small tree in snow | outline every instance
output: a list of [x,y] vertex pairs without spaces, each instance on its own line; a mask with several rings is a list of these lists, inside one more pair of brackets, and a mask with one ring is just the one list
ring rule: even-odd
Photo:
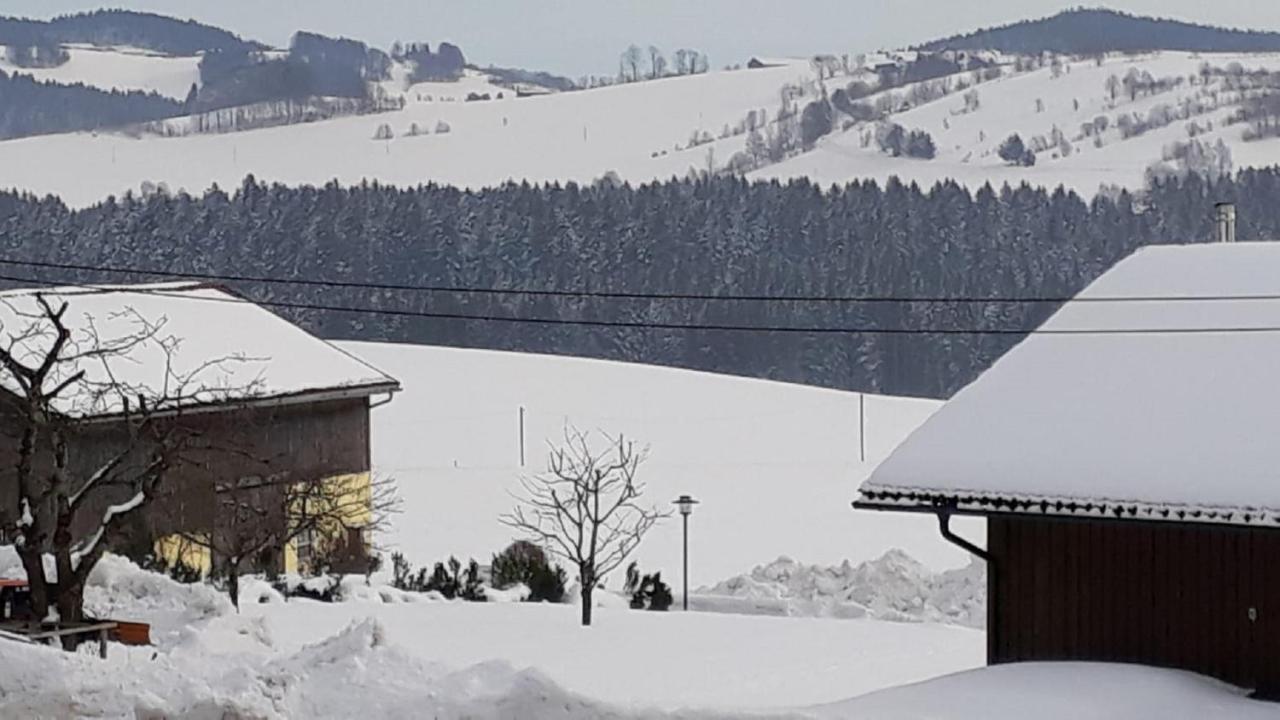
[[234,606],[239,610],[239,576],[247,567],[276,566],[278,558],[265,559],[263,555],[276,553],[295,541],[305,538],[311,557],[299,558],[314,573],[328,572],[335,566],[353,570],[369,558],[365,538],[385,527],[391,516],[400,510],[400,502],[392,481],[374,479],[366,486],[345,478],[299,478],[281,473],[264,477],[243,477],[234,482],[219,483],[214,487],[215,525],[210,532],[183,532],[180,536],[190,544],[207,549],[220,565],[219,570],[226,581],[226,589]]
[[654,525],[671,514],[640,503],[645,487],[635,478],[645,452],[622,438],[605,438],[607,445],[594,447],[587,435],[575,429],[566,428],[563,446],[551,448],[547,472],[520,480],[523,492],[512,512],[499,518],[504,524],[523,533],[532,541],[547,548],[577,569],[580,588],[582,625],[591,625],[594,591],[610,573],[620,567]]
[[1035,164],[1036,157],[1033,151],[1026,147],[1020,135],[1015,133],[1008,137],[1000,146],[998,150],[999,157],[1006,162],[1013,165],[1030,166]]
[[[192,404],[253,394],[255,387],[211,389],[209,373],[238,358],[211,361],[182,373],[172,363],[181,341],[164,333],[164,321],[152,321],[131,310],[70,325],[66,319],[70,305],[36,293],[32,308],[6,300],[12,324],[4,327],[0,353],[0,408],[6,430],[17,439],[15,492],[0,502],[0,528],[13,542],[27,574],[34,615],[69,623],[83,621],[83,588],[92,569],[109,547],[126,539],[130,519],[152,502],[183,453],[195,446],[200,434],[186,423],[183,410]],[[78,452],[89,444],[96,455],[90,464]],[[46,572],[45,557],[52,556],[54,575]],[[144,367],[151,376],[139,380],[137,367]],[[71,649],[76,641],[68,638],[63,645]],[[105,415],[111,422],[96,422]]]

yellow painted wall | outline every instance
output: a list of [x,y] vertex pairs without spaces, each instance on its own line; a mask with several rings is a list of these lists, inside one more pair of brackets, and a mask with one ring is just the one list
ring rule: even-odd
[[203,575],[208,576],[212,568],[211,555],[207,545],[207,536],[204,544],[198,543],[177,534],[159,538],[155,543],[154,549],[157,557],[161,558],[171,567],[179,561],[191,568],[199,570]]
[[[343,509],[345,515],[344,522],[348,527],[361,527],[369,525],[372,518],[372,481],[370,472],[362,472],[326,478],[323,482],[337,486],[340,490],[335,494],[337,506]],[[309,572],[308,568],[300,567],[297,542],[295,538],[284,549],[284,572],[295,573]],[[342,539],[342,526],[336,524],[332,527],[327,529],[322,528],[317,537],[313,539],[313,544],[320,546]]]

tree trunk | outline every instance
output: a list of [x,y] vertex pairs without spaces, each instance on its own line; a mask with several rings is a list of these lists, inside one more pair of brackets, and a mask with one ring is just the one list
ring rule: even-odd
[[581,589],[581,621],[583,626],[590,626],[592,621],[593,601],[593,589],[590,585],[584,584]]
[[[59,611],[60,623],[64,625],[82,622],[84,618],[83,605],[83,586],[64,586],[61,582],[58,587],[58,593],[57,606]],[[67,651],[75,651],[80,643],[86,637],[79,635],[66,635],[61,638],[62,648]]]
[[229,562],[227,583],[228,592],[232,603],[238,615],[240,611],[239,598],[239,576],[240,562],[238,558],[233,559]]
[[42,553],[20,552],[20,556],[27,574],[29,592],[30,590],[32,612],[35,616],[36,623],[42,621],[47,614],[49,606],[49,594],[43,567]]

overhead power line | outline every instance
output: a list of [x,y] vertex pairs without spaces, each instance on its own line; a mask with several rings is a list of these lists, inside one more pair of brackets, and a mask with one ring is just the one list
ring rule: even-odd
[[[1141,327],[1127,328],[922,328],[760,325],[577,319],[573,318],[476,314],[349,306],[278,300],[259,300],[230,297],[200,297],[161,288],[137,288],[133,292],[193,301],[250,304],[273,308],[395,317],[536,325],[594,327],[628,329],[768,333],[822,335],[851,335],[868,334],[891,335],[964,335],[972,336],[1079,335],[1180,335],[1280,333],[1280,326],[1263,326],[1168,328]],[[92,290],[100,288],[91,284],[57,282],[0,274],[0,280],[23,284],[48,287],[74,287]]]
[[841,295],[646,292],[632,291],[498,288],[293,278],[152,269],[106,265],[94,265],[0,258],[0,265],[78,272],[140,276],[227,283],[286,285],[332,289],[350,289],[471,295],[650,300],[752,302],[990,304],[1061,304],[1069,301],[1083,303],[1247,301],[1280,300],[1280,294],[1157,296],[1033,296],[1027,297],[1005,296],[979,297],[973,296]]

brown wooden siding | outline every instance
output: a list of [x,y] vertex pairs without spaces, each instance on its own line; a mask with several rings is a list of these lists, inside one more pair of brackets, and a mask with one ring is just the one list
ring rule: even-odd
[[[179,530],[206,531],[214,527],[214,486],[219,483],[233,483],[241,478],[281,476],[303,480],[370,470],[370,434],[368,401],[366,397],[268,408],[245,408],[183,416],[178,422],[200,434],[193,448],[183,452],[180,463],[165,480],[158,498],[146,509],[145,532],[159,537]],[[106,423],[92,426],[74,439],[70,455],[72,475],[83,477],[126,444],[120,425]],[[74,531],[80,535],[91,530],[101,510],[127,499],[128,490],[105,488],[94,498],[88,512],[79,513]],[[15,493],[16,438],[0,431],[0,493]]]
[[988,662],[1071,660],[1139,663],[1193,670],[1247,688],[1280,689],[1280,532],[1271,529],[1147,522],[1060,519],[1014,516],[988,519],[988,547],[995,565],[989,575]]

